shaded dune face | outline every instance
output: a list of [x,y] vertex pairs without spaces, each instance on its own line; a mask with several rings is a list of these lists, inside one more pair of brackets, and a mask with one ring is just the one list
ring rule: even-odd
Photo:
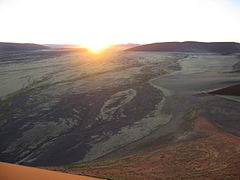
[[228,87],[214,91],[209,92],[209,94],[225,95],[238,96],[240,96],[240,84],[236,85]]

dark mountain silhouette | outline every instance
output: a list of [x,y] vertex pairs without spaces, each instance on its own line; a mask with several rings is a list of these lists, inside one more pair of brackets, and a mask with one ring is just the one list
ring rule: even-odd
[[189,41],[185,42],[172,42],[156,43],[148,44],[140,46],[127,49],[127,51],[151,51],[170,52],[188,52],[207,53],[224,53],[222,54],[235,53],[240,52],[240,43],[230,42],[210,42],[212,43],[198,42]]
[[136,47],[141,46],[141,44],[127,43],[129,44],[116,44],[111,46],[114,48],[119,48],[126,49]]
[[48,49],[49,47],[37,44],[27,43],[12,43],[4,42],[0,42],[0,51],[11,51],[26,50],[33,50],[44,49]]

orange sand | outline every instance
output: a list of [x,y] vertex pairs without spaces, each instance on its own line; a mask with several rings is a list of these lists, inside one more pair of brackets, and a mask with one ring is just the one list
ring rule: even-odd
[[12,164],[0,162],[0,179],[3,180],[100,180],[97,178],[87,177],[83,176],[73,175],[59,172],[51,171],[35,168]]

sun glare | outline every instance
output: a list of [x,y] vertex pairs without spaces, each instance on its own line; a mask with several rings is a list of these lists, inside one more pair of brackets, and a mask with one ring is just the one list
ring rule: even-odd
[[103,51],[109,47],[110,45],[98,43],[93,43],[85,45],[85,49],[86,48],[90,51],[94,53],[98,53]]

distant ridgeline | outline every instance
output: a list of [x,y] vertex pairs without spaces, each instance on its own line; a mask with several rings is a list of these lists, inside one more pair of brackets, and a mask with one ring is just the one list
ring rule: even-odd
[[0,51],[11,51],[26,50],[33,50],[44,49],[48,49],[49,47],[37,44],[25,43],[10,43],[0,42]]
[[230,42],[210,42],[212,43],[198,42],[189,41],[185,42],[172,42],[156,43],[148,44],[140,46],[127,49],[126,51],[151,51],[170,52],[186,52],[205,53],[221,53],[225,54],[232,53],[240,53],[240,43]]

